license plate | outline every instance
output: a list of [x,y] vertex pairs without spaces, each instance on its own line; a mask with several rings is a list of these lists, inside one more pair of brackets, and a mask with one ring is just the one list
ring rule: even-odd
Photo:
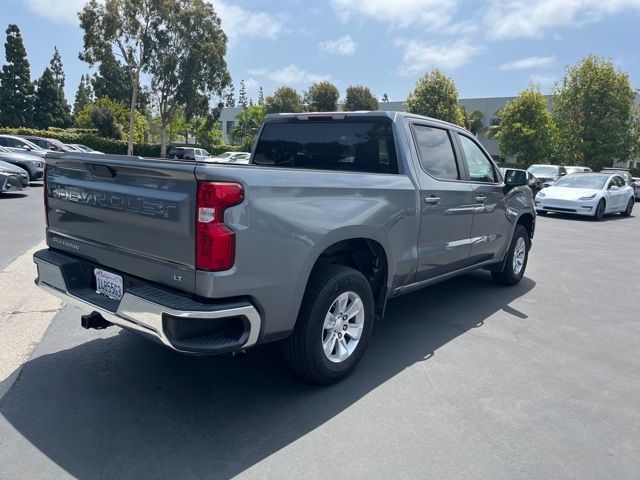
[[110,298],[116,300],[121,300],[123,293],[123,280],[121,276],[96,268],[94,272],[96,279],[96,292],[105,295]]

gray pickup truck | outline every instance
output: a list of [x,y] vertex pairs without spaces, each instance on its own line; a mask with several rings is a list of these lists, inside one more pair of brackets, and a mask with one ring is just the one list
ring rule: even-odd
[[50,152],[46,159],[45,194],[48,249],[35,252],[39,286],[91,312],[81,317],[82,327],[99,329],[114,325],[145,335],[176,351],[194,354],[241,352],[257,344],[282,340],[285,359],[296,374],[317,383],[332,383],[348,375],[364,353],[375,320],[383,317],[388,299],[479,268],[490,270],[494,279],[502,284],[515,285],[524,274],[535,226],[535,209],[525,175],[507,170],[504,177],[472,134],[454,125],[406,113],[358,112],[326,114],[285,114],[268,116],[260,132],[249,165],[224,165],[118,156]]

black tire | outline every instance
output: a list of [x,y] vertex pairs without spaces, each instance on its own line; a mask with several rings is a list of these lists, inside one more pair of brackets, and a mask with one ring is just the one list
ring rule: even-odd
[[547,211],[541,210],[537,210],[536,213],[538,215],[545,216],[549,213]]
[[[505,285],[515,285],[520,282],[524,274],[527,265],[530,246],[530,239],[527,230],[521,225],[517,225],[512,239],[504,266],[502,271],[496,272],[492,272],[492,278],[498,283]],[[524,260],[520,269],[517,273],[515,270],[514,265],[514,257],[516,250],[516,246],[521,237],[524,241],[525,249],[524,256]]]
[[625,210],[626,211],[621,212],[621,215],[626,217],[630,217],[632,213],[635,202],[635,200],[632,196],[629,201]]
[[597,221],[601,220],[604,217],[604,213],[606,209],[606,201],[603,199],[601,199],[598,204],[594,213],[593,219]]
[[[329,384],[337,382],[349,375],[363,355],[373,328],[374,314],[374,301],[370,285],[364,276],[357,270],[339,265],[328,265],[316,269],[312,275],[307,286],[294,331],[283,343],[283,351],[286,362],[295,374],[310,382],[318,384]],[[346,359],[338,363],[331,362],[322,349],[322,340],[324,320],[331,307],[339,295],[346,292],[355,292],[363,302],[364,322],[361,335],[355,349]]]

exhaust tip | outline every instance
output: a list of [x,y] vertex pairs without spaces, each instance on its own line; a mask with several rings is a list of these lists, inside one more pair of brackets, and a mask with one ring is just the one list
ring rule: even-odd
[[98,330],[105,329],[113,325],[104,318],[101,314],[94,310],[92,313],[81,316],[81,324],[82,328],[89,329],[94,329]]

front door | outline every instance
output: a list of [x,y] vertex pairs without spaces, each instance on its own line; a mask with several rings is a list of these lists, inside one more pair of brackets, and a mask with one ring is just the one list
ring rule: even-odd
[[469,259],[471,228],[473,220],[472,186],[463,180],[462,170],[454,148],[451,134],[447,129],[416,123],[411,125],[412,132],[419,158],[418,178],[420,193],[421,224],[418,245],[419,260],[416,275],[416,282],[440,276],[468,266]]
[[462,134],[457,134],[463,154],[464,163],[473,192],[474,216],[472,231],[472,243],[470,257],[474,264],[490,260],[502,258],[508,247],[511,236],[512,224],[508,219],[505,189],[496,167],[476,141],[470,137]]

